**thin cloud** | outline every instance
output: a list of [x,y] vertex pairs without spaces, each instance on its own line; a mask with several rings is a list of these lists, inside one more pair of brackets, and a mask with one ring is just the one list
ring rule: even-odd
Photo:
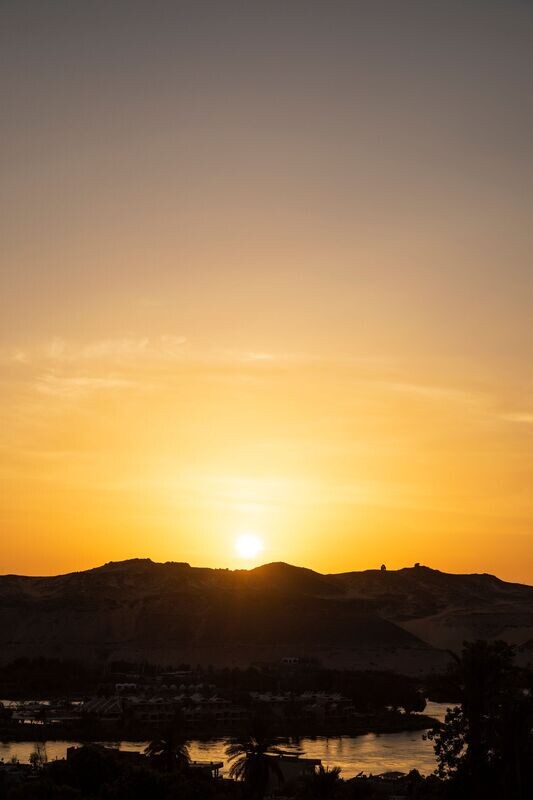
[[35,384],[35,388],[42,394],[69,399],[75,399],[98,391],[131,388],[138,384],[134,381],[114,376],[110,377],[73,376],[71,377],[49,374],[38,378]]
[[529,412],[522,413],[510,413],[501,415],[501,418],[507,421],[518,423],[527,424],[533,424],[533,413]]
[[67,348],[66,341],[58,337],[56,337],[45,345],[44,352],[46,358],[54,360],[60,360],[64,358],[66,354]]
[[86,360],[129,359],[144,358],[149,351],[150,341],[148,337],[139,339],[125,338],[100,340],[92,343],[82,348],[78,354],[78,358]]
[[124,336],[97,340],[81,345],[56,337],[44,346],[44,358],[60,363],[65,363],[85,361],[104,361],[125,362],[153,360],[173,360],[183,358],[186,341],[185,337],[174,335],[164,335],[154,338]]
[[22,348],[13,347],[11,348],[4,348],[0,349],[0,363],[6,365],[14,365],[19,364],[23,365],[29,363],[30,359],[30,354]]
[[478,402],[480,398],[477,394],[453,387],[434,385],[419,384],[406,382],[397,382],[375,381],[374,384],[378,384],[392,391],[417,395],[428,399],[439,400],[448,400],[470,404]]

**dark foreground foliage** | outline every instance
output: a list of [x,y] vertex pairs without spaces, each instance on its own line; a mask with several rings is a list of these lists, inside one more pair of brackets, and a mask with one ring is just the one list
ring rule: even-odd
[[525,800],[533,797],[533,685],[530,674],[515,667],[513,648],[503,642],[480,641],[466,644],[454,670],[460,690],[460,704],[448,711],[444,725],[428,734],[434,743],[440,777],[444,780],[450,796],[459,800]]
[[[39,768],[30,778],[18,784],[0,786],[0,800],[262,800],[271,794],[294,800],[370,800],[387,797],[393,793],[424,800],[446,798],[443,782],[434,777],[425,779],[415,772],[393,783],[377,778],[361,777],[344,781],[338,768],[320,768],[315,774],[291,783],[285,783],[274,789],[267,787],[264,770],[265,762],[261,763],[261,752],[257,753],[249,769],[242,772],[238,781],[215,779],[186,768],[168,770],[151,762],[141,766],[129,764],[121,759],[118,754],[99,747],[89,745],[78,749],[74,756],[67,761],[52,762]],[[249,752],[245,743],[241,754]]]

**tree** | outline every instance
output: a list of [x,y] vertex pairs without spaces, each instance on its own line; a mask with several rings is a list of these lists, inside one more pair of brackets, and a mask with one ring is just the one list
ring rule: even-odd
[[316,772],[307,779],[304,784],[304,797],[314,800],[331,800],[338,796],[343,780],[340,778],[341,768],[337,766],[331,768],[325,767],[321,764]]
[[246,796],[255,800],[262,800],[266,792],[271,777],[276,777],[281,783],[283,776],[278,761],[280,755],[283,755],[283,751],[276,747],[274,738],[272,737],[264,720],[257,719],[252,722],[249,730],[244,736],[233,739],[226,749],[226,754],[230,763],[229,775],[232,779],[244,782]]
[[190,756],[183,727],[181,715],[176,714],[170,726],[158,737],[151,741],[145,749],[145,753],[166,771],[171,772],[182,771],[186,770],[190,762]]
[[417,712],[422,713],[426,707],[426,700],[423,693],[417,690],[413,690],[413,691],[406,693],[406,697],[403,701],[403,707],[406,713],[411,714],[409,713]]
[[29,762],[33,769],[38,770],[44,767],[48,760],[46,749],[46,744],[43,742],[36,742],[35,747],[29,758]]
[[531,694],[524,691],[523,679],[514,663],[514,649],[503,642],[480,642],[465,644],[461,658],[457,658],[456,669],[461,689],[461,704],[448,711],[443,725],[427,734],[434,743],[439,775],[454,785],[454,797],[466,797],[470,800],[504,797],[508,800],[525,800],[533,790],[531,783],[532,764],[531,731],[533,724],[533,708]]

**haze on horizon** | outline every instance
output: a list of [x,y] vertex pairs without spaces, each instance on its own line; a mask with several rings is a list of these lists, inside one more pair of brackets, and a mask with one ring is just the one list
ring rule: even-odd
[[[328,572],[423,563],[445,571],[492,573],[533,584],[533,492],[532,293],[533,7],[522,0],[423,1],[179,2],[21,0],[0,7],[0,91],[2,96],[0,215],[2,313],[0,317],[2,573],[53,574],[137,556],[231,568],[281,560]],[[233,547],[244,536],[264,547],[247,561]]]

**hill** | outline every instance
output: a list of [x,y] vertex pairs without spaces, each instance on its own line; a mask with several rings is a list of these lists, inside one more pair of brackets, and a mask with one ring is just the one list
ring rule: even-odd
[[318,658],[323,664],[347,668],[388,668],[406,672],[422,672],[443,667],[449,658],[441,647],[458,647],[464,638],[504,636],[518,643],[533,638],[533,587],[509,584],[487,575],[450,575],[423,567],[384,572],[375,570],[327,575],[281,563],[237,571],[195,568],[183,563],[155,563],[147,559],[136,559],[54,577],[0,576],[0,657],[4,662],[22,655],[51,655],[94,660],[120,659],[166,663],[241,665],[293,656]]
[[520,644],[533,637],[533,586],[505,582],[490,574],[450,574],[420,566],[413,568],[382,572],[373,570],[334,576],[343,584],[346,596],[373,601],[376,612],[393,621],[436,647],[458,650],[464,640],[483,639],[502,639],[512,644]]

